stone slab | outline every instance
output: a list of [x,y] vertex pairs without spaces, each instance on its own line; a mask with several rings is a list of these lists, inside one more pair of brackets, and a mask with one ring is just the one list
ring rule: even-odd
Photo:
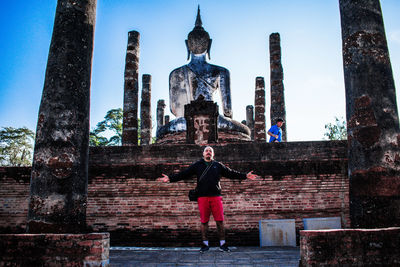
[[259,223],[260,243],[260,247],[269,246],[291,246],[295,247],[296,245],[295,223],[295,219],[279,219],[277,220],[260,220]]
[[213,267],[230,266],[228,267],[238,266],[242,267],[247,266],[272,266],[297,267],[299,262],[300,257],[299,248],[285,247],[270,247],[266,248],[254,247],[230,247],[232,253],[220,252],[217,247],[212,247],[205,253],[199,253],[199,247],[116,247],[110,247],[110,265],[115,267],[136,266],[140,267],[145,266],[200,266]]
[[303,220],[304,230],[314,230],[333,229],[342,229],[341,224],[341,218],[339,217],[326,217],[322,218],[304,218]]

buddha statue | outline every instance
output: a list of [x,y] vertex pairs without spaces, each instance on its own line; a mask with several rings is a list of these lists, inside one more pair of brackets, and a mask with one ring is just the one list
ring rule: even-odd
[[170,75],[169,82],[170,107],[172,113],[178,118],[184,116],[184,105],[196,100],[201,94],[207,101],[213,101],[213,96],[216,91],[220,92],[223,108],[223,113],[225,117],[232,118],[231,96],[230,89],[230,75],[228,70],[222,67],[210,64],[206,61],[206,57],[210,58],[210,51],[212,40],[206,30],[202,27],[202,23],[200,15],[200,9],[198,10],[197,16],[194,29],[189,33],[186,42],[185,40],[188,54],[188,60],[191,59],[190,63],[172,71]]
[[200,14],[200,8],[198,7],[197,15],[194,28],[188,35],[186,42],[189,63],[174,70],[170,73],[169,80],[169,97],[170,109],[173,115],[178,118],[160,128],[157,132],[157,139],[168,133],[178,132],[186,130],[186,122],[184,118],[184,106],[189,103],[200,98],[209,101],[214,101],[214,95],[218,90],[221,97],[223,114],[218,117],[218,129],[228,131],[232,133],[240,133],[241,137],[240,140],[250,140],[250,131],[248,127],[236,121],[232,120],[232,111],[230,85],[230,76],[229,71],[225,68],[207,63],[207,56],[210,60],[210,51],[212,40],[207,31],[204,30]]

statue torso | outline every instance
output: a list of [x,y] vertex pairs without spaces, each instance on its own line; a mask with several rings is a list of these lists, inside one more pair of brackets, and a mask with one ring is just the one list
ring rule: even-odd
[[225,68],[203,62],[193,64],[191,61],[190,63],[174,70],[170,75],[170,102],[171,112],[177,117],[184,117],[184,105],[187,104],[196,99],[202,94],[206,100],[214,101],[213,94],[222,87],[220,81],[225,78],[227,71]]

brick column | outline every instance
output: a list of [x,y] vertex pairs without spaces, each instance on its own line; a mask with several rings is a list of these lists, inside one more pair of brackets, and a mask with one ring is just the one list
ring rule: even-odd
[[151,107],[151,75],[145,73],[142,77],[142,84],[141,107],[141,145],[149,145],[151,141],[152,126]]
[[284,91],[283,78],[284,78],[282,65],[281,60],[281,54],[280,37],[279,33],[272,33],[269,38],[270,60],[270,82],[271,98],[270,115],[271,125],[275,124],[277,119],[279,118],[283,119],[285,123],[281,126],[282,132],[282,141],[287,141],[286,124],[286,113],[285,106]]
[[247,107],[246,105],[246,125],[250,128],[251,132],[251,139],[254,140],[254,107],[252,105],[248,105]]
[[254,131],[254,140],[257,141],[266,141],[265,116],[265,85],[264,78],[262,77],[257,77],[256,80],[255,96],[255,100]]
[[39,111],[30,187],[30,196],[28,216],[28,233],[76,233],[85,231],[88,174],[89,122],[91,71],[96,11],[96,0],[79,1],[72,5],[66,0],[59,0],[57,5],[52,38],[49,52],[43,92]]
[[128,34],[128,41],[125,64],[124,91],[123,119],[122,145],[138,145],[138,77],[140,49],[139,44],[140,36],[139,32],[135,31],[130,31]]
[[347,0],[339,0],[341,18],[344,74],[346,93],[346,112],[348,131],[348,167],[350,183],[350,210],[352,227],[374,228],[400,225],[400,158],[399,147],[400,143],[399,124],[395,88],[389,56],[380,4],[378,0],[361,1]]
[[165,106],[165,101],[161,99],[162,100],[158,100],[157,105],[157,130],[162,126],[165,124],[164,109],[165,111],[166,104]]
[[169,123],[170,121],[170,116],[169,115],[165,115],[165,125]]

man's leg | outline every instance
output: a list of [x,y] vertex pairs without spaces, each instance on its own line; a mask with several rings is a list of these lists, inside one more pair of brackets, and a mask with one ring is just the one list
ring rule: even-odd
[[202,240],[203,242],[206,241],[208,242],[208,231],[209,225],[208,227],[208,222],[204,223],[201,223],[201,228]]
[[216,222],[218,234],[220,241],[225,241],[225,237],[224,220],[224,213],[223,208],[222,197],[218,196],[220,197],[213,197],[211,203],[211,209],[214,219]]
[[209,250],[208,237],[208,224],[211,213],[209,202],[207,197],[199,197],[198,200],[198,205],[200,214],[201,226],[202,242],[202,246],[200,250],[201,253]]
[[218,234],[220,241],[225,241],[225,237],[224,222],[222,221],[216,221],[217,229],[218,230]]
[[229,252],[230,250],[228,246],[226,245],[225,240],[224,218],[223,209],[222,197],[214,197],[211,206],[212,213],[214,218],[216,222],[218,234],[220,241],[220,251]]
[[230,252],[230,250],[225,241],[225,235],[224,222],[222,221],[216,221],[217,229],[218,229],[218,233],[220,241],[220,245],[219,250],[223,252]]

